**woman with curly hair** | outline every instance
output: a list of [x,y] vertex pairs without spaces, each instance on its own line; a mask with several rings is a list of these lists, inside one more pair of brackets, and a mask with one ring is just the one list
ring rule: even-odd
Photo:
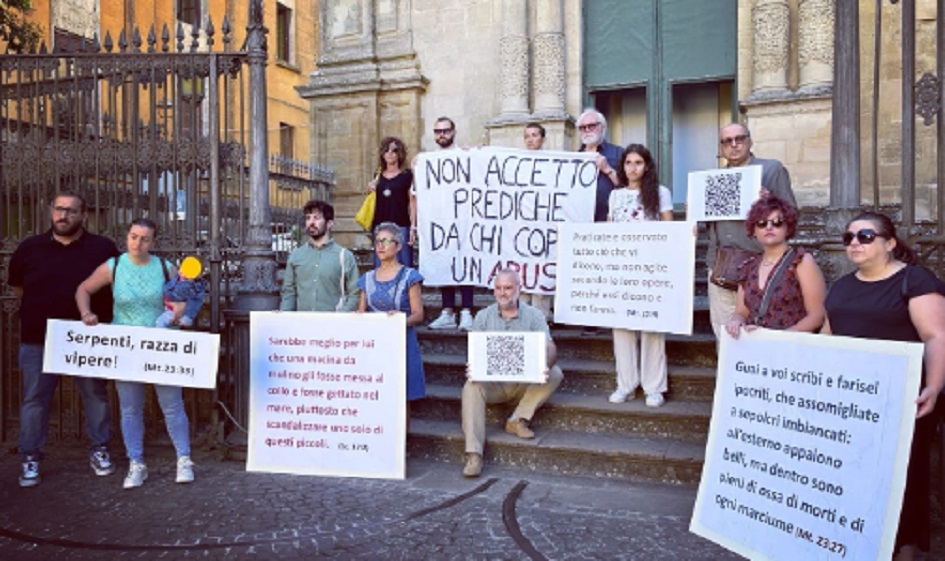
[[[617,171],[619,185],[610,193],[608,221],[617,222],[668,221],[673,219],[672,197],[669,189],[659,184],[657,168],[649,150],[641,144],[630,144],[622,153]],[[667,389],[667,371],[664,333],[640,332],[639,351],[636,331],[616,328],[613,331],[616,368],[617,388],[608,398],[611,403],[620,403],[634,398],[637,386],[641,385],[646,395],[645,405],[659,408],[664,402],[663,394]]]
[[[398,259],[403,266],[411,267],[413,263],[413,248],[416,238],[417,211],[415,195],[413,189],[413,175],[406,163],[407,150],[403,141],[396,137],[390,136],[383,139],[380,144],[377,175],[368,185],[368,191],[376,191],[376,206],[371,231],[373,232],[382,223],[394,223],[401,229],[401,238],[405,243],[401,244]],[[375,267],[380,265],[375,255]]]

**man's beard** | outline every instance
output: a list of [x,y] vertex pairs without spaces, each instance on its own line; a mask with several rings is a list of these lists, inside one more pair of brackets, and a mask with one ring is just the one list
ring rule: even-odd
[[603,140],[603,135],[594,133],[587,135],[582,135],[582,143],[586,145],[600,145]]
[[310,229],[308,233],[313,240],[316,240],[323,237],[327,231],[327,225],[320,229],[316,228]]
[[81,221],[72,222],[66,221],[61,221],[57,222],[53,222],[52,225],[53,230],[56,235],[64,237],[70,237],[78,233],[82,226]]
[[438,137],[435,142],[442,148],[447,148],[453,145],[454,141],[453,137],[446,138],[448,137]]

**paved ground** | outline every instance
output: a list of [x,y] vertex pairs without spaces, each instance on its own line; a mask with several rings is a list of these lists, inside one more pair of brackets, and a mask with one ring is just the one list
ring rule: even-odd
[[122,473],[97,479],[87,467],[83,447],[53,447],[43,465],[43,484],[26,490],[15,485],[18,457],[8,453],[0,466],[0,560],[150,559],[335,559],[354,560],[403,559],[510,560],[569,559],[724,560],[737,558],[687,531],[695,489],[571,477],[557,477],[488,466],[482,478],[468,481],[460,476],[460,466],[410,461],[406,481],[322,478],[245,472],[242,463],[220,460],[214,452],[195,453],[197,480],[193,485],[173,484],[173,454],[169,448],[151,446],[148,451],[151,477],[141,489],[122,490]]
[[13,455],[4,455],[0,488],[0,560],[137,559],[463,559],[643,559],[716,560],[736,558],[687,531],[695,489],[543,475],[489,467],[479,480],[462,479],[459,466],[410,461],[406,481],[322,478],[245,472],[241,463],[218,460],[212,452],[195,454],[197,481],[191,485],[173,484],[173,458],[170,449],[149,447],[150,478],[140,490],[122,490],[120,474],[97,479],[85,465],[85,451],[79,447],[53,447],[43,464],[43,483],[36,488],[20,489],[15,480],[19,460]]

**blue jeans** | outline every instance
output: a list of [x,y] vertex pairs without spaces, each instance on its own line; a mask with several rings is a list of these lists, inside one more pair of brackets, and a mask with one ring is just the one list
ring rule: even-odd
[[[24,456],[38,454],[46,444],[48,436],[48,424],[50,404],[59,381],[59,375],[42,372],[43,354],[43,344],[21,344],[19,348],[19,364],[22,372],[23,384],[23,396],[20,419],[19,452]],[[84,429],[93,449],[106,447],[111,437],[111,426],[110,407],[105,380],[97,378],[73,377],[74,383],[80,394],[85,415]]]
[[[116,381],[120,406],[122,435],[128,458],[137,462],[144,462],[143,448],[144,432],[144,409],[146,384],[136,382]],[[183,402],[181,387],[154,384],[159,404],[165,418],[166,428],[179,457],[190,455],[189,422]]]

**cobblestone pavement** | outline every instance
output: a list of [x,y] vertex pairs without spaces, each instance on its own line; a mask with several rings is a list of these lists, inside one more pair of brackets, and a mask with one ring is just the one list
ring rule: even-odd
[[219,460],[213,452],[195,453],[197,481],[190,485],[175,485],[172,450],[152,446],[148,448],[150,477],[142,488],[127,491],[121,488],[125,462],[114,476],[95,477],[87,466],[84,448],[53,446],[42,464],[43,482],[36,488],[22,489],[15,483],[20,460],[13,454],[5,454],[0,483],[0,560],[144,559],[411,559],[511,559],[641,559],[720,560],[737,558],[687,531],[695,489],[538,474],[489,466],[481,479],[464,480],[457,465],[410,461],[405,481],[328,478],[245,472],[243,463]]
[[173,450],[152,446],[148,448],[150,477],[142,488],[127,491],[120,487],[126,463],[121,462],[119,474],[96,478],[88,467],[83,447],[52,447],[42,465],[43,484],[23,490],[15,483],[20,460],[13,454],[6,455],[0,475],[0,560],[175,559],[514,560],[724,560],[740,558],[687,531],[696,489],[544,474],[487,466],[481,479],[467,480],[460,475],[461,466],[410,460],[406,481],[329,478],[246,472],[241,462],[221,461],[214,452],[195,453],[197,481],[190,485],[175,485]]

